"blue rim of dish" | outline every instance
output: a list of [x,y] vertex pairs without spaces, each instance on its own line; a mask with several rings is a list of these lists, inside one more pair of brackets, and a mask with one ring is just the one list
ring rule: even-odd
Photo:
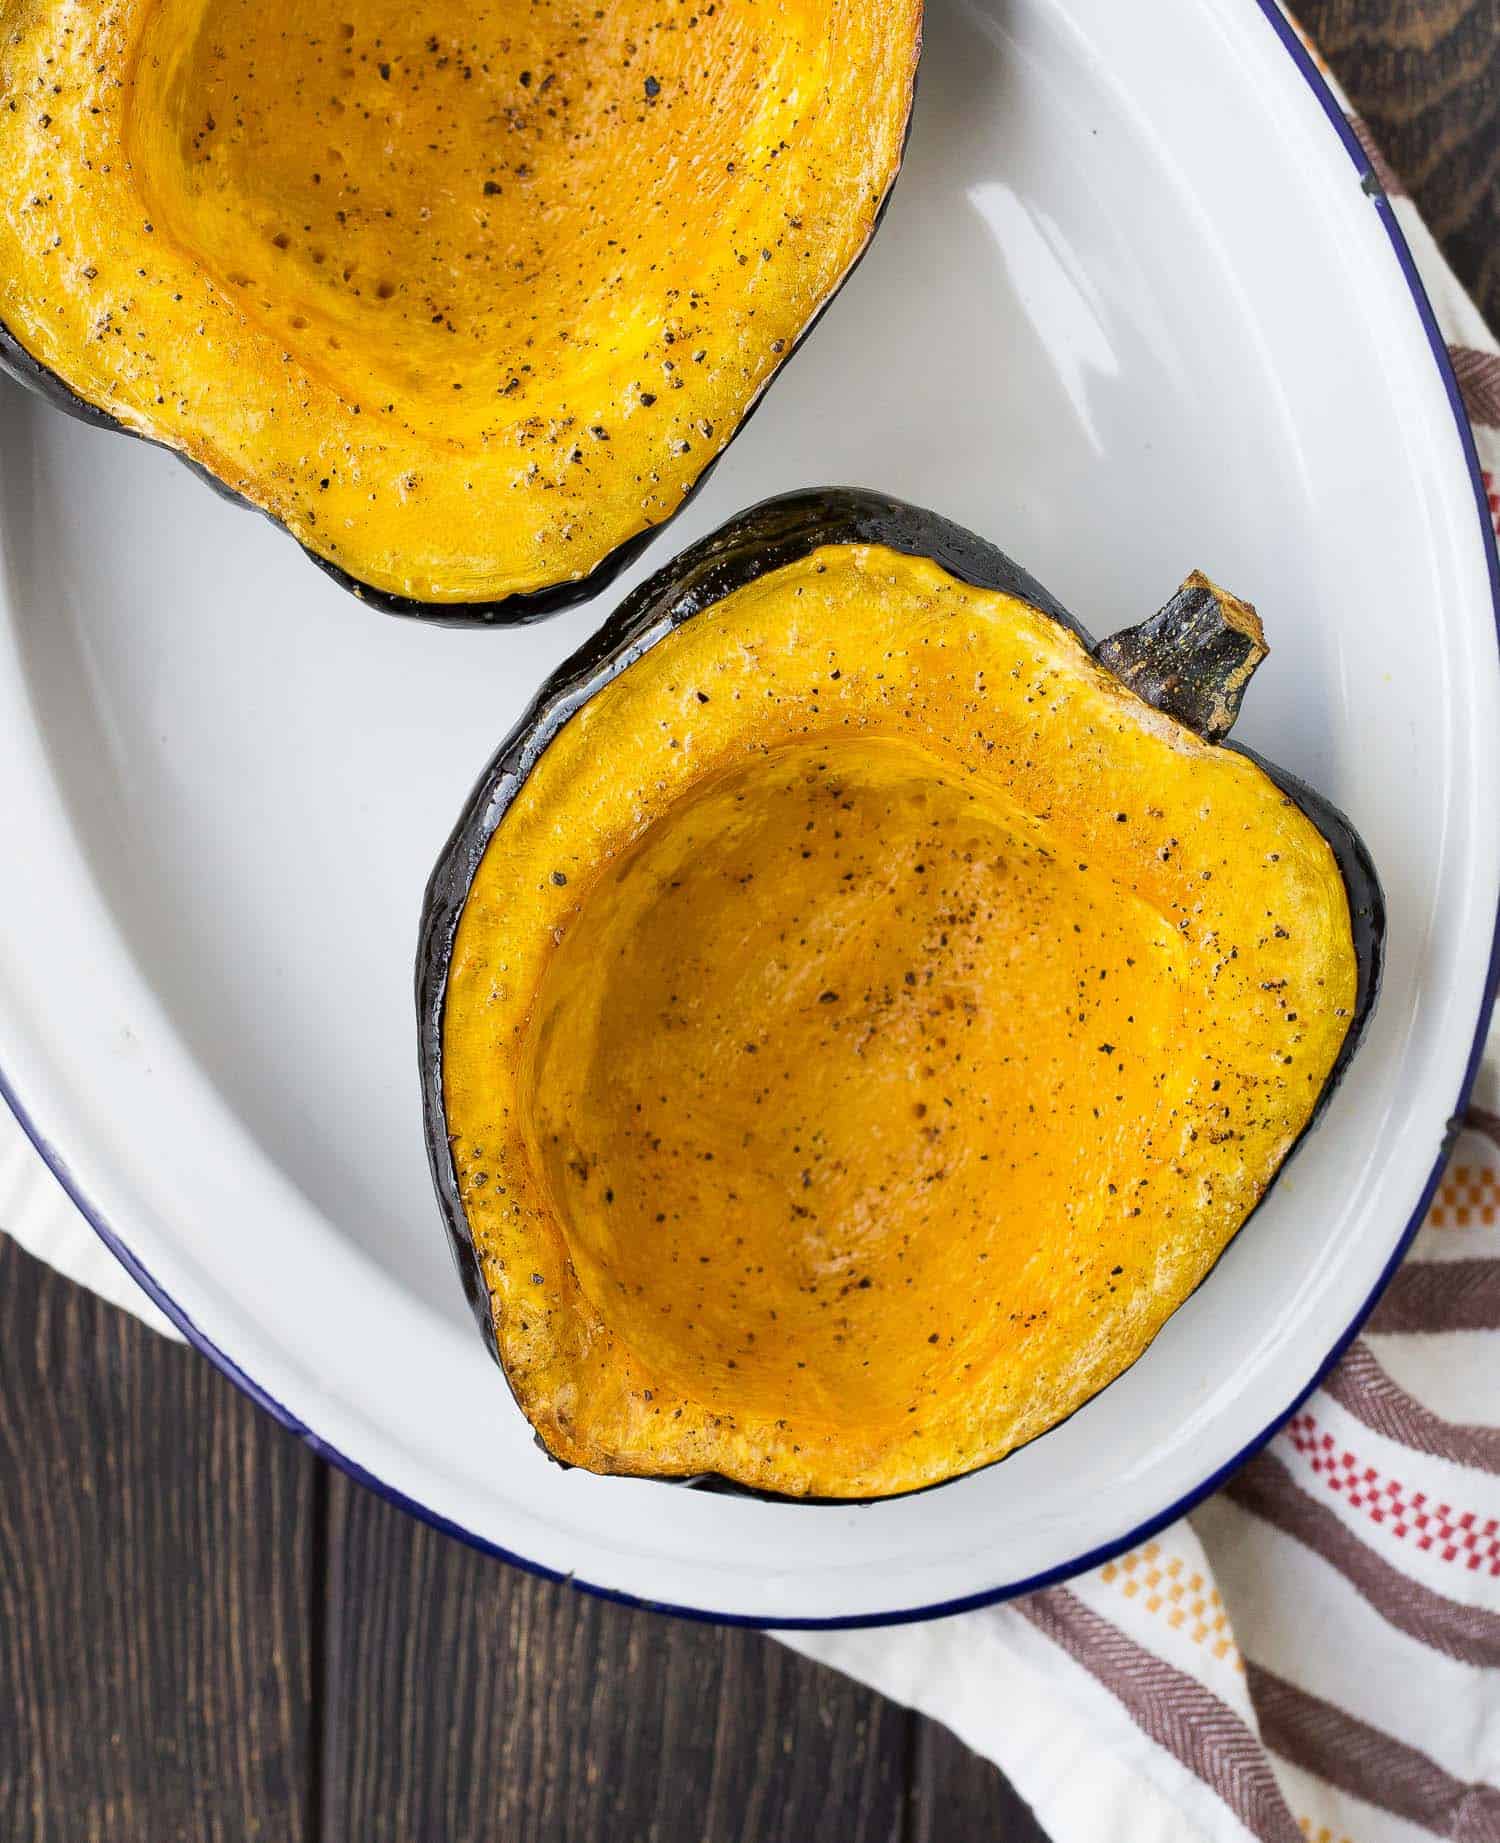
[[[512,1552],[416,1501],[325,1441],[221,1350],[159,1284],[83,1193],[60,1153],[44,1138],[0,1068],[0,1093],[26,1135],[77,1208],[118,1261],[190,1343],[260,1407],[324,1459],[378,1495],[440,1531],[542,1578],[567,1583],[593,1596],[620,1604],[722,1626],[772,1630],[834,1630],[900,1625],[955,1615],[1011,1599],[1067,1580],[1150,1538],[1201,1502],[1262,1447],[1315,1390],[1349,1347],[1414,1239],[1436,1191],[1478,1073],[1500,982],[1500,918],[1498,914],[1475,1034],[1442,1146],[1414,1211],[1375,1286],[1304,1388],[1237,1454],[1167,1508],[1122,1535],[1053,1568],[995,1588],[917,1608],[869,1614],[785,1618],[727,1613],[663,1602],[594,1584]],[[1500,563],[1473,436],[1443,338],[1407,241],[1370,161],[1332,91],[1277,0],[1255,0],[1329,118],[1384,225],[1424,329],[1452,409],[1475,498],[1489,574],[1497,640],[1500,645]]]

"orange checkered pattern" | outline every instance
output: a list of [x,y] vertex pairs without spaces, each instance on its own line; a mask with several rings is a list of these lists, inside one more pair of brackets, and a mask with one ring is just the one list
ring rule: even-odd
[[1500,1174],[1493,1166],[1462,1163],[1450,1166],[1427,1217],[1428,1225],[1435,1228],[1483,1226],[1493,1226],[1500,1217]]
[[1313,1820],[1304,1816],[1298,1819],[1299,1827],[1309,1843],[1351,1843],[1351,1838],[1325,1825],[1314,1826]]
[[1195,1643],[1202,1645],[1216,1658],[1227,1661],[1243,1673],[1243,1661],[1235,1643],[1221,1597],[1200,1572],[1189,1567],[1180,1556],[1163,1556],[1160,1543],[1153,1542],[1101,1567],[1100,1578],[1107,1584],[1116,1584],[1127,1599],[1140,1598],[1149,1613],[1163,1614],[1174,1629],[1186,1630]]

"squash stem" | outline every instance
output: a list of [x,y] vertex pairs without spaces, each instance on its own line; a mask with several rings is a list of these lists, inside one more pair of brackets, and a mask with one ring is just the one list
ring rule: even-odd
[[1193,572],[1160,611],[1145,622],[1104,639],[1094,649],[1094,657],[1141,698],[1213,743],[1228,735],[1238,715],[1244,689],[1268,650],[1260,620],[1253,606],[1223,590],[1201,572]]

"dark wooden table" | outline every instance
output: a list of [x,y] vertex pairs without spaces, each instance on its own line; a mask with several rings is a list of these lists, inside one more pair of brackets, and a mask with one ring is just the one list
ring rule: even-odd
[[[488,1561],[409,1519],[319,1462],[200,1360],[49,1273],[0,1237],[0,1843],[304,1843],[725,1843],[1032,1842],[1042,1833],[1000,1775],[935,1726],[759,1637],[629,1612]],[[1500,324],[1500,0],[1304,0],[1301,11],[1470,287]]]

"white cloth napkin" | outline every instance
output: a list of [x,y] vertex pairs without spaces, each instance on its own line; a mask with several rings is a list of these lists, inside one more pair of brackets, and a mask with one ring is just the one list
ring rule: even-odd
[[[1067,1584],[1010,1604],[924,1625],[847,1633],[784,1634],[786,1642],[939,1719],[1006,1771],[1057,1843],[1245,1843],[1414,1843],[1431,1836],[1500,1843],[1500,1429],[1500,1066],[1493,1043],[1475,1105],[1427,1224],[1362,1338],[1304,1410],[1206,1506],[1136,1550]],[[30,1251],[174,1337],[175,1331],[103,1248],[0,1107],[0,1223]],[[1391,175],[1379,167],[1440,319],[1475,427],[1493,514],[1500,520],[1500,352]]]

